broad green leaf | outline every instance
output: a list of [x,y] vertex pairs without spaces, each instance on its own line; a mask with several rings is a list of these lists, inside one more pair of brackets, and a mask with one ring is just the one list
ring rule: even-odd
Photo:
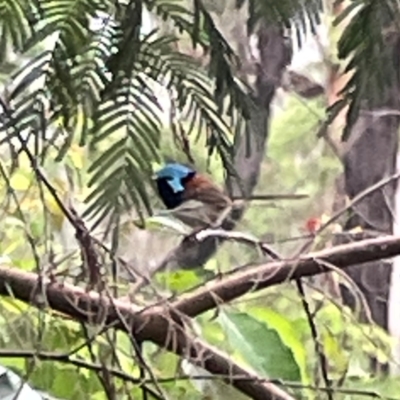
[[172,376],[179,368],[180,358],[174,354],[168,351],[162,350],[158,348],[154,348],[150,351],[146,351],[145,353],[151,363],[152,368],[153,368],[161,375],[168,376]]
[[256,319],[249,314],[234,311],[230,312],[225,311],[220,313],[218,319],[225,332],[230,345],[239,352],[246,362],[257,371],[269,378],[274,379],[281,379],[293,381],[301,381],[301,371],[290,348],[283,342],[275,329],[268,326],[266,322]]
[[[132,360],[132,343],[129,335],[123,332],[117,332],[117,339],[115,348],[116,354],[118,357],[120,367],[124,372],[133,376],[139,374],[139,369],[137,364],[133,358]],[[106,347],[110,346],[107,342]]]
[[77,329],[71,328],[71,326],[65,325],[62,320],[58,321],[50,321],[48,324],[49,329],[47,329],[44,335],[44,342],[49,350],[63,350],[72,348],[78,345],[79,340],[81,337],[81,332]]
[[14,257],[13,262],[15,266],[22,269],[26,271],[31,271],[35,269],[36,267],[36,262],[33,257],[31,257],[25,256],[27,257],[15,258]]
[[328,303],[322,307],[318,314],[317,319],[318,323],[324,326],[329,326],[330,333],[331,331],[333,335],[340,335],[344,330],[350,321],[350,314],[346,316],[346,315],[341,308],[334,304]]
[[307,350],[302,340],[301,335],[297,332],[295,327],[289,319],[282,315],[277,313],[269,308],[259,307],[251,307],[248,311],[252,316],[263,322],[271,329],[276,331],[282,342],[292,353],[297,365],[300,370],[302,381],[305,384],[310,383],[310,378],[307,371],[307,362],[308,358],[307,354]]

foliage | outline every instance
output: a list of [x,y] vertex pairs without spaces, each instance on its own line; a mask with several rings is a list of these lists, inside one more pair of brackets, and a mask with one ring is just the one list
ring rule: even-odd
[[[235,76],[237,61],[231,47],[215,26],[212,16],[200,0],[193,1],[188,10],[183,1],[132,1],[127,4],[108,1],[69,1],[29,2],[21,1],[7,1],[2,12],[0,54],[0,63],[4,66],[9,65],[9,59],[35,53],[35,57],[30,59],[13,73],[12,82],[3,101],[3,107],[10,108],[3,123],[7,133],[3,143],[7,142],[23,133],[29,137],[28,143],[41,140],[36,152],[45,158],[49,146],[58,149],[58,160],[62,159],[76,138],[80,144],[100,149],[90,165],[92,191],[88,199],[91,205],[86,212],[95,217],[135,207],[139,213],[151,213],[151,205],[148,200],[148,177],[151,173],[152,162],[161,160],[158,145],[164,106],[156,103],[158,83],[162,83],[173,97],[172,112],[182,114],[182,118],[190,120],[192,125],[180,133],[182,140],[196,129],[206,133],[209,154],[218,151],[225,167],[231,167],[229,160],[232,153],[233,132],[239,133],[252,107],[248,91]],[[363,97],[362,90],[375,91],[393,63],[373,57],[385,45],[379,26],[392,26],[398,9],[387,0],[379,4],[368,0],[350,4],[340,18],[357,11],[339,43],[339,57],[350,60],[347,70],[357,69],[346,90],[348,96],[345,101],[350,101],[349,126],[353,123]],[[263,1],[237,2],[237,8],[248,7],[249,27],[254,27],[262,18],[295,28],[300,42],[302,34],[319,23],[323,3],[319,0],[300,2],[292,0],[283,2]],[[190,37],[194,46],[199,45],[209,54],[208,74],[197,67],[193,60],[174,49],[178,35],[159,36],[155,30],[143,34],[144,9],[166,21]],[[376,14],[380,19],[380,24],[375,23]],[[359,36],[357,32],[370,32]]]
[[[221,118],[217,110],[222,107],[221,100],[227,98],[231,124],[237,123],[238,115],[246,113],[246,94],[231,75],[233,56],[228,45],[213,26],[208,14],[201,6],[194,15],[175,2],[133,2],[128,5],[120,4],[115,8],[112,2],[82,2],[54,1],[43,4],[27,2],[19,5],[18,14],[11,5],[6,10],[7,23],[3,27],[2,48],[22,54],[38,48],[38,43],[44,43],[45,49],[37,50],[36,56],[15,72],[3,106],[6,117],[3,126],[7,132],[6,141],[28,134],[28,145],[39,140],[40,146],[36,150],[38,156],[45,159],[49,146],[58,150],[57,159],[61,160],[73,143],[88,145],[95,155],[89,169],[91,176],[89,184],[93,189],[88,199],[91,206],[86,210],[88,215],[99,216],[134,207],[140,214],[144,211],[151,212],[148,194],[148,181],[154,161],[160,161],[159,142],[165,104],[157,104],[158,91],[163,90],[173,95],[174,102],[169,106],[172,112],[181,114],[193,122],[187,132],[181,132],[182,138],[191,134],[196,127],[204,125],[210,155],[217,148],[225,165],[229,163],[231,127],[225,118]],[[225,54],[223,59],[216,59],[212,68],[216,71],[225,71],[223,76],[216,74],[215,85],[190,57],[173,50],[177,38],[173,36],[159,36],[157,32],[141,33],[143,8],[173,23],[181,30],[190,31],[193,41],[207,48],[213,54]],[[214,90],[219,93],[219,106],[213,99]],[[206,21],[200,35],[200,19]],[[6,62],[7,54],[4,50],[2,60]],[[94,21],[100,26],[94,28]]]

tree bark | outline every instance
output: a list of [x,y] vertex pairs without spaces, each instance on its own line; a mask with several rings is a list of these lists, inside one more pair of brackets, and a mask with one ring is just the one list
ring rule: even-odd
[[[390,364],[390,374],[393,376],[400,376],[400,314],[399,310],[400,298],[400,257],[397,256],[393,258],[389,292],[388,309],[388,327],[389,333],[394,339],[391,355],[392,357]],[[393,224],[393,235],[400,236],[400,224],[399,220],[400,212],[400,188],[397,184],[395,195],[395,203],[394,210],[396,218]],[[400,155],[398,152],[397,159],[397,170],[399,173],[400,167]]]
[[[365,100],[365,105],[352,129],[348,142],[344,144],[347,148],[344,155],[344,167],[345,189],[347,196],[351,199],[364,190],[385,177],[395,173],[398,148],[398,133],[400,121],[400,117],[391,110],[399,110],[400,88],[398,73],[390,78],[391,82],[378,100],[375,91],[367,94],[370,98]],[[368,304],[373,321],[386,330],[388,329],[388,301],[391,271],[387,261],[375,261],[363,266],[355,266],[347,270],[349,276],[361,290]],[[345,224],[344,229],[349,230],[356,227],[360,227],[364,230],[363,238],[368,237],[368,231],[377,231],[383,234],[392,233],[392,218],[396,181],[381,190],[373,193],[353,208],[351,214]],[[391,53],[382,56],[390,59],[398,69],[399,61],[400,42],[397,36],[386,49]],[[348,289],[342,287],[342,293],[345,304],[354,307],[354,297]],[[379,365],[376,360],[370,360],[373,370],[387,369],[387,365]],[[361,317],[364,321],[367,315],[364,311]]]

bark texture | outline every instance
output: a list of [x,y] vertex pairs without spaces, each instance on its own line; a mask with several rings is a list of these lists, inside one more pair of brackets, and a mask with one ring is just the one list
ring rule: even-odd
[[[358,119],[353,128],[347,143],[345,143],[344,170],[345,191],[347,196],[351,199],[364,190],[382,179],[395,173],[398,148],[398,136],[400,117],[394,111],[399,110],[400,90],[399,75],[397,70],[392,76],[388,76],[388,82],[383,94],[378,98],[376,92],[370,91]],[[349,268],[347,272],[361,290],[367,301],[373,321],[386,330],[388,329],[388,304],[391,270],[391,265],[389,261],[375,261],[362,266],[356,266]],[[394,196],[396,188],[396,181],[368,196],[352,209],[343,229],[347,230],[360,226],[364,229],[363,239],[371,235],[367,231],[371,231],[387,234],[392,233]],[[392,37],[388,44],[387,50],[388,54],[382,55],[398,69],[399,64],[400,39]],[[354,297],[350,291],[343,287],[342,292],[345,303],[354,308]],[[386,366],[379,366],[376,360],[372,360],[373,369],[386,369]],[[367,314],[363,312],[362,319],[366,319]]]

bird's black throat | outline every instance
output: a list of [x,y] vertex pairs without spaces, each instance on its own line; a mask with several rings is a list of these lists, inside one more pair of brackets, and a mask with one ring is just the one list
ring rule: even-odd
[[[160,197],[167,209],[173,209],[180,206],[185,200],[185,191],[175,192],[173,191],[169,183],[167,178],[161,178],[156,180],[157,188]],[[186,177],[181,180],[182,186],[185,187],[185,184],[191,180],[194,177],[195,173],[191,173]]]
[[172,190],[167,180],[165,179],[159,179],[156,181],[158,192],[160,197],[167,209],[173,209],[179,206],[183,201],[183,197],[184,191],[176,193]]

